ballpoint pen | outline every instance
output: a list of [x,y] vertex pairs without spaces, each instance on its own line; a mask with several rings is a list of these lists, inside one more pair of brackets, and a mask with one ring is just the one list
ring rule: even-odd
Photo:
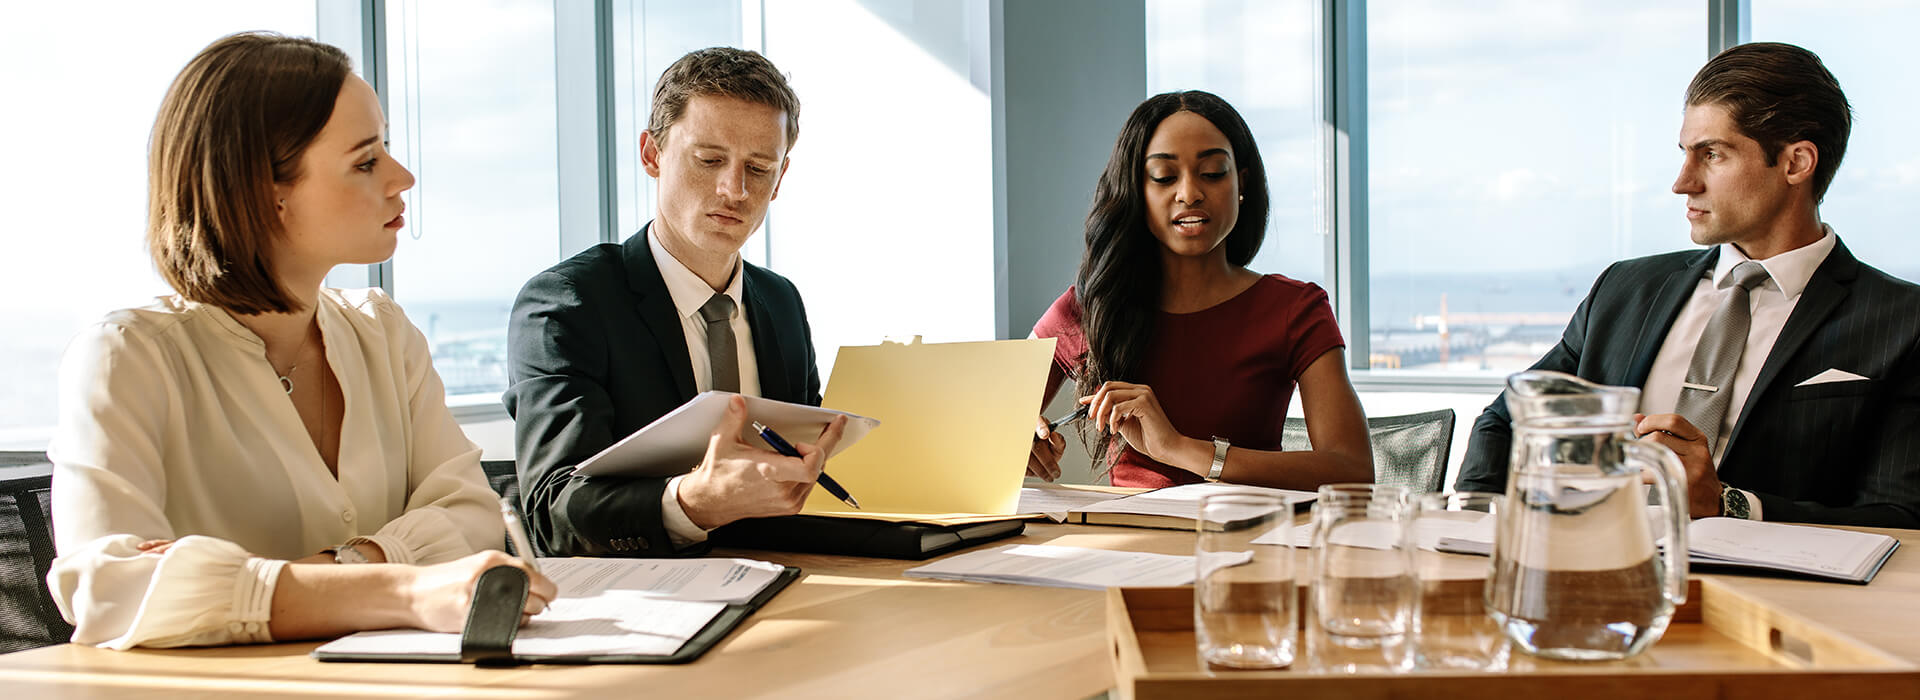
[[1084,418],[1088,415],[1089,405],[1082,404],[1072,413],[1052,421],[1049,424],[1049,432],[1057,431],[1062,426],[1073,421]]
[[501,510],[507,533],[519,559],[523,561],[532,572],[539,573],[539,569],[529,536],[511,501],[505,497],[500,498]]
[[[752,423],[753,429],[777,452],[786,456],[798,458],[803,457],[793,446],[770,428],[756,421]],[[862,509],[857,500],[853,497],[839,484],[823,471],[816,482],[831,494],[853,508]]]

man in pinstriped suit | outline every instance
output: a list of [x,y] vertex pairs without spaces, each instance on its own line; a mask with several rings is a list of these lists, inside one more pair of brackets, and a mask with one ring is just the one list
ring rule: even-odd
[[[1691,515],[1920,529],[1920,288],[1859,262],[1819,216],[1818,207],[1844,154],[1852,112],[1837,82],[1813,53],[1791,45],[1760,43],[1731,47],[1704,66],[1689,87],[1680,141],[1685,160],[1672,191],[1685,196],[1692,240],[1710,248],[1618,262],[1603,272],[1574,314],[1560,343],[1533,367],[1568,372],[1604,384],[1642,387],[1642,411],[1636,432],[1675,451],[1687,468]],[[1506,487],[1512,430],[1503,394],[1476,421],[1456,489],[1499,492]],[[1714,381],[1703,378],[1716,363],[1725,370]]]

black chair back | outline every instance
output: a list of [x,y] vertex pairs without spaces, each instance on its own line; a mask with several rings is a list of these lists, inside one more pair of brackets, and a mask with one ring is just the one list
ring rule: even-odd
[[[1375,482],[1405,486],[1415,494],[1442,491],[1455,423],[1455,413],[1451,408],[1420,413],[1368,419],[1369,438],[1374,455]],[[1312,449],[1305,422],[1298,417],[1285,418],[1282,441],[1284,450],[1295,451]]]
[[[497,494],[508,499],[518,507],[522,506],[516,468],[514,460],[482,460],[481,465],[489,485]],[[502,550],[519,556],[508,537],[503,544]]]
[[0,452],[0,654],[69,642],[74,629],[60,615],[45,583],[55,553],[52,525],[50,518],[51,465],[41,452]]

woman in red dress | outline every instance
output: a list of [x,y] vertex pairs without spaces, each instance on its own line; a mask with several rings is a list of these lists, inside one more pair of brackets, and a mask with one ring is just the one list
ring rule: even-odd
[[[1372,481],[1373,475],[1365,418],[1346,372],[1343,341],[1324,290],[1316,285],[1247,269],[1263,239],[1270,206],[1266,174],[1250,130],[1232,106],[1210,92],[1190,91],[1153,96],[1136,108],[1124,126],[1099,184],[1085,230],[1086,247],[1076,281],[1034,326],[1034,336],[1059,339],[1046,395],[1049,399],[1072,377],[1111,476],[1116,486],[1157,487],[1211,480],[1304,490],[1328,483]],[[1029,464],[1029,475],[1057,479],[1064,438],[1048,431],[1042,417]],[[1297,384],[1314,450],[1281,452],[1281,437],[1285,414]]]

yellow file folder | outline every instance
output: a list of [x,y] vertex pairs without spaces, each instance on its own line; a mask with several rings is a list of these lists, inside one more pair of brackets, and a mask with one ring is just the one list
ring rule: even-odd
[[857,512],[817,487],[810,496],[802,513],[919,521],[995,519],[1017,513],[1021,487],[1056,341],[1052,338],[940,344],[898,343],[840,348],[822,405],[878,419],[881,425],[860,442],[828,461],[825,469],[865,506]]

